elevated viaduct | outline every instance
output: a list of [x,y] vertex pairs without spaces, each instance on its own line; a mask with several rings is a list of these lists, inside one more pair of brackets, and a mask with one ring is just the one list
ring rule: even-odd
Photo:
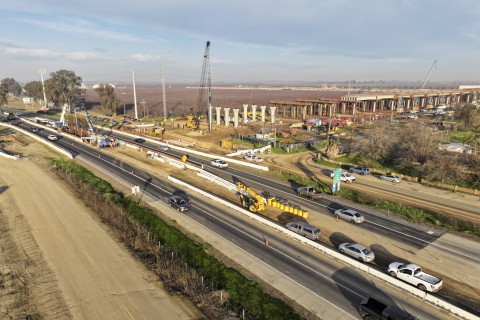
[[269,102],[269,107],[276,107],[276,116],[280,118],[286,118],[307,120],[307,118],[318,117],[326,117],[336,114],[340,114],[357,116],[361,113],[377,114],[386,113],[428,109],[454,104],[467,103],[475,103],[480,97],[480,88],[474,88],[451,90],[427,90],[368,93],[351,95],[347,95],[338,99],[320,99],[316,100],[308,99],[298,99],[295,101],[283,101],[273,100]]

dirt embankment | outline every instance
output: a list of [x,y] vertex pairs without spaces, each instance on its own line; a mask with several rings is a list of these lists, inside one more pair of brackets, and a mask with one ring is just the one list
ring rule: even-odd
[[70,318],[87,319],[154,319],[161,315],[169,319],[197,319],[204,318],[203,314],[186,299],[169,296],[156,277],[132,257],[126,249],[113,240],[106,229],[100,225],[91,212],[77,198],[76,192],[70,192],[63,184],[46,171],[42,163],[42,156],[51,157],[56,155],[40,144],[32,143],[28,147],[10,146],[11,151],[29,157],[17,161],[0,157],[0,250],[0,317],[9,317],[15,319],[66,319]]

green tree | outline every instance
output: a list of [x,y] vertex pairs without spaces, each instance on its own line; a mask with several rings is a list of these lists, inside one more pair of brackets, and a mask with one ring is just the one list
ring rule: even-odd
[[0,105],[5,106],[8,102],[7,96],[8,94],[8,88],[7,84],[2,82],[0,85]]
[[12,78],[6,78],[1,81],[2,84],[6,84],[8,93],[12,94],[14,96],[19,96],[22,92],[22,88],[19,83]]
[[472,128],[464,137],[462,143],[465,144],[469,144],[471,147],[473,144],[473,154],[476,155],[477,153],[477,146],[478,142],[480,139],[480,125],[475,126],[477,127]]
[[59,106],[66,103],[69,109],[76,98],[84,92],[84,89],[81,89],[82,78],[75,75],[74,71],[64,70],[60,70],[49,74],[50,78],[45,81],[45,87],[47,98],[48,100],[53,102],[55,106]]
[[33,97],[36,100],[43,100],[43,89],[41,81],[31,81],[24,85],[24,89],[29,97]]
[[458,116],[462,121],[464,125],[465,129],[469,130],[472,127],[476,125],[480,122],[480,116],[478,111],[476,107],[470,104],[466,104],[458,111],[457,112]]
[[101,100],[101,104],[103,109],[116,115],[117,108],[119,103],[119,100],[117,96],[116,97],[115,88],[111,85],[108,84],[106,85],[101,84],[98,88],[94,89],[99,96]]

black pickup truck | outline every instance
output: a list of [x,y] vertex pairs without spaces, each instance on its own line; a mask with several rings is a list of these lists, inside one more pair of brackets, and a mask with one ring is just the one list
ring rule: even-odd
[[371,297],[367,297],[360,303],[359,308],[359,312],[364,320],[419,320],[410,314],[406,311],[394,305],[387,305]]

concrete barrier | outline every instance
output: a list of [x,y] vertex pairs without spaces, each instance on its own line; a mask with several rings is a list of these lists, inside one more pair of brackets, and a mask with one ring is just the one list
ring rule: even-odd
[[15,126],[8,124],[3,123],[2,126],[5,126],[20,132],[33,138],[42,143],[59,152],[67,156],[68,158],[73,159],[73,158],[72,154],[50,142],[44,139],[25,130]]
[[[171,148],[180,151],[190,154],[194,154],[208,158],[213,159],[221,159],[225,161],[262,170],[267,172],[270,168],[256,164],[247,162],[241,160],[209,153],[205,152],[198,151],[193,149],[176,146],[169,144],[162,143],[158,141],[142,136],[146,141],[159,145],[167,145]],[[134,138],[138,138],[139,136],[131,134],[127,132],[112,129],[112,132],[125,135]]]
[[222,205],[232,209],[248,217],[274,229],[294,239],[344,263],[350,265],[356,269],[364,272],[420,298],[425,301],[435,306],[443,309],[464,319],[471,320],[479,320],[480,318],[439,298],[424,292],[409,284],[392,277],[385,273],[370,267],[368,264],[364,264],[324,245],[306,238],[295,233],[276,223],[242,208],[234,204],[193,186],[174,177],[170,176],[167,178],[174,183],[189,188],[197,193],[213,200]]

